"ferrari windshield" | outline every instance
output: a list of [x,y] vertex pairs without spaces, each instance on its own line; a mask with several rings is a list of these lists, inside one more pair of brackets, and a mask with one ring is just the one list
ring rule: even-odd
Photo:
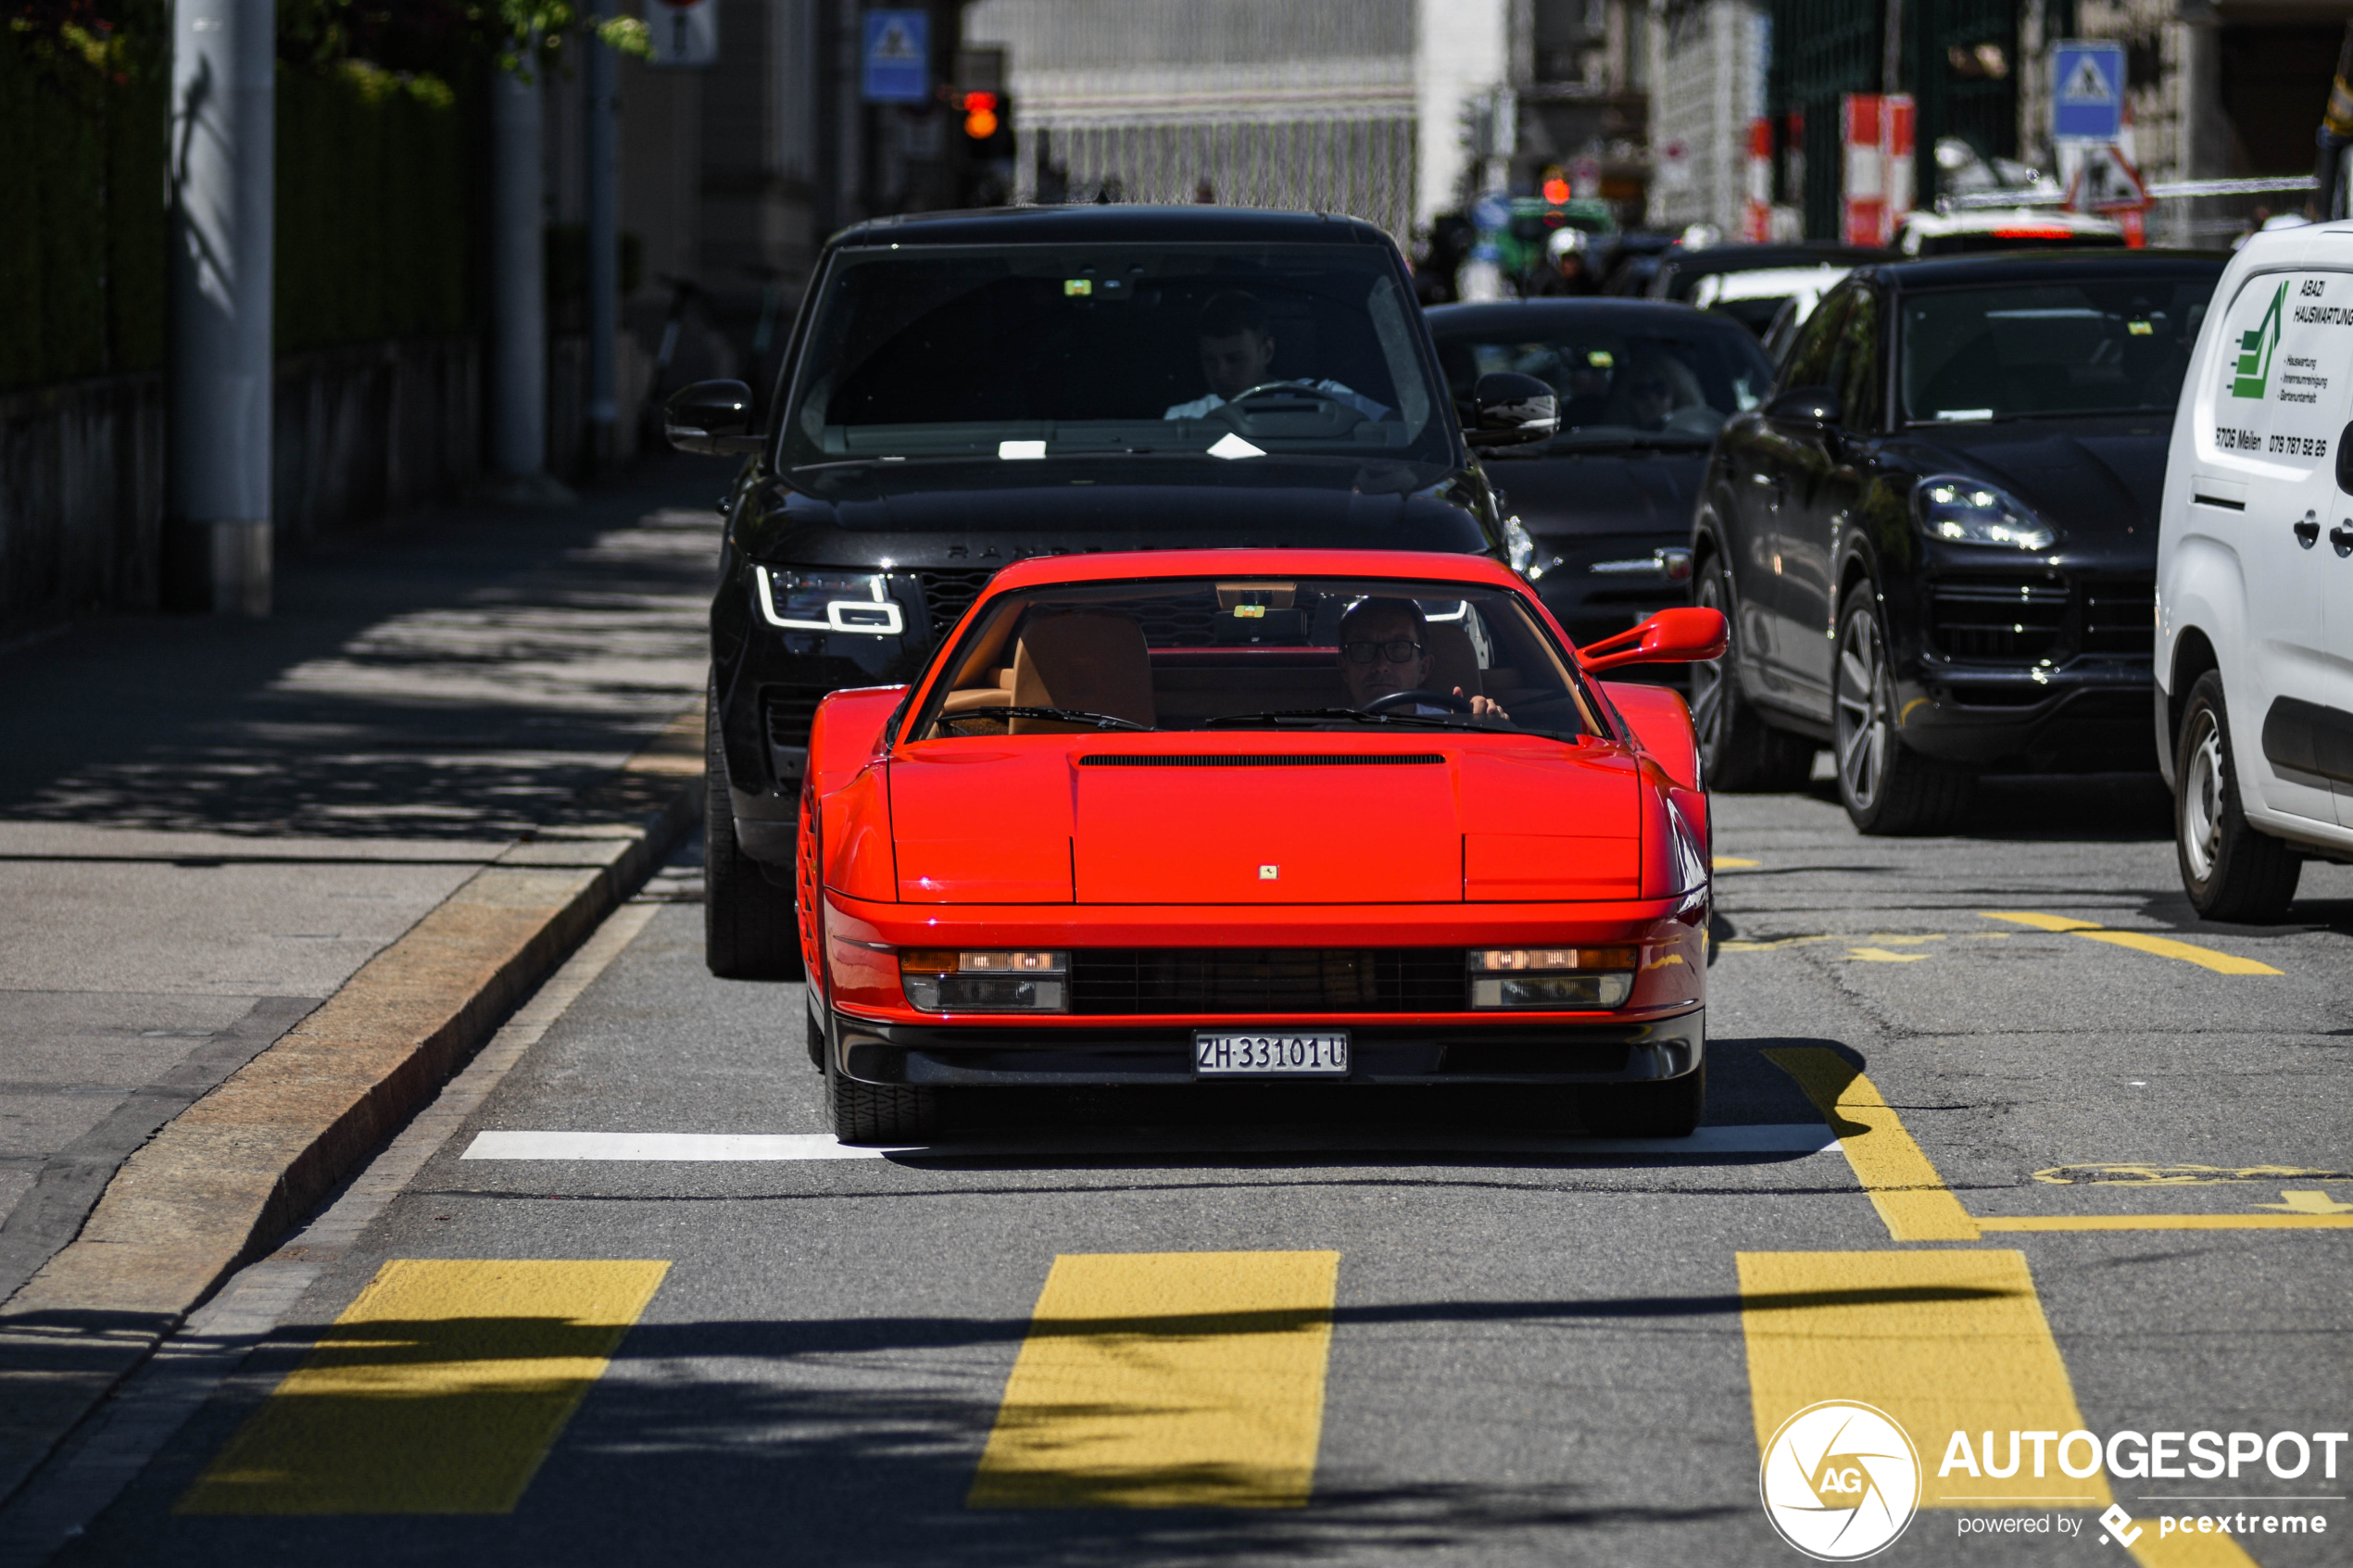
[[1418,581],[1238,577],[1048,585],[998,596],[961,640],[907,735],[913,739],[1149,730],[1504,730],[1562,736],[1601,733],[1564,651],[1516,592]]
[[1738,325],[1692,312],[1686,323],[1661,326],[1654,310],[1635,320],[1581,313],[1570,324],[1548,331],[1537,320],[1514,323],[1488,312],[1433,323],[1441,366],[1458,406],[1466,407],[1478,376],[1500,370],[1536,376],[1554,387],[1561,406],[1561,433],[1543,445],[1503,448],[1492,456],[1515,458],[1567,449],[1620,445],[1707,445],[1729,415],[1758,406],[1771,382],[1773,373],[1754,335]]
[[978,457],[1004,460],[1131,452],[1197,454],[1211,461],[1273,454],[1322,454],[1447,462],[1451,440],[1421,344],[1419,317],[1390,254],[1373,245],[871,246],[842,251],[832,266],[783,425],[783,465]]

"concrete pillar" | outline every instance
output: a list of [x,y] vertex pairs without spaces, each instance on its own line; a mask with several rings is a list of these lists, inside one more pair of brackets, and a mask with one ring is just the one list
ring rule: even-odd
[[484,490],[488,498],[522,505],[562,505],[574,497],[546,472],[547,444],[547,338],[545,292],[542,68],[527,55],[526,63],[511,70],[494,70],[491,86],[490,343],[487,397],[490,480]]
[[[592,36],[586,44],[585,166],[585,219],[587,249],[585,316],[588,352],[586,413],[592,469],[610,464],[615,450],[617,316],[619,305],[618,59],[614,49]],[[609,21],[615,14],[615,0],[591,0],[592,22]]]
[[172,21],[168,483],[164,599],[174,608],[202,612],[266,615],[271,608],[275,0],[176,0]]

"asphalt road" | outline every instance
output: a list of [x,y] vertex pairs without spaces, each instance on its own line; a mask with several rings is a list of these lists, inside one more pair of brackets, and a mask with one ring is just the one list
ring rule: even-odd
[[[228,1298],[271,1335],[253,1353],[225,1316],[182,1347],[194,1382],[134,1389],[113,1430],[38,1483],[28,1505],[94,1515],[58,1561],[74,1563],[497,1563],[1798,1562],[1759,1506],[1759,1441],[1786,1411],[1823,1399],[1873,1403],[1906,1425],[1932,1498],[1881,1561],[1961,1564],[2123,1560],[2094,1515],[2111,1498],[2133,1516],[2142,1562],[2322,1564],[2353,1559],[2353,1450],[2282,1480],[2258,1461],[2218,1481],[1937,1476],[1950,1429],[2134,1431],[2343,1433],[2353,1424],[2353,1231],[2296,1221],[2353,1204],[2353,868],[2310,867],[2294,922],[2267,929],[2202,926],[2182,900],[2153,780],[1998,786],[1968,835],[1915,842],[1860,839],[1825,797],[1718,797],[1719,910],[1710,1025],[1712,1153],[1580,1151],[1532,1100],[1410,1106],[1329,1097],[1030,1100],[943,1156],[696,1160],[464,1159],[482,1133],[822,1134],[821,1086],[799,1043],[797,987],[714,982],[703,972],[694,872],[682,862],[554,983],[557,990],[328,1214]],[[2158,1519],[2244,1514],[2230,1536],[2174,1536]],[[2287,1514],[2325,1520],[2323,1536],[2263,1531]],[[766,1152],[827,1153],[814,1135]]]

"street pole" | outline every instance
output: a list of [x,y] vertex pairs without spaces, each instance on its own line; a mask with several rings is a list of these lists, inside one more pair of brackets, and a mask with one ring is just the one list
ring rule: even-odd
[[176,0],[172,21],[170,278],[170,352],[168,383],[168,498],[163,597],[171,608],[220,614],[267,615],[271,596],[272,248],[273,245],[275,0]]
[[[592,34],[586,43],[585,221],[587,252],[585,308],[588,353],[587,421],[592,469],[602,470],[613,460],[616,417],[616,329],[620,289],[619,266],[617,122],[618,61],[617,51]],[[592,26],[615,16],[615,0],[591,0]]]
[[492,499],[521,505],[561,505],[573,495],[547,473],[547,325],[545,285],[541,64],[529,45],[514,69],[494,69],[491,86],[492,155],[490,244],[491,305],[488,416]]

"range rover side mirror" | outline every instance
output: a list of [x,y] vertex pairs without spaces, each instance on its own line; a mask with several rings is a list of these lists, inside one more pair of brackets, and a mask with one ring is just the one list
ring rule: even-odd
[[2340,435],[2336,449],[2334,470],[2336,485],[2341,492],[2353,493],[2353,423],[2348,423]]
[[1791,389],[1773,397],[1767,405],[1766,412],[1769,418],[1785,422],[1828,428],[1837,425],[1842,418],[1840,399],[1832,388],[1816,385]]
[[1522,445],[1548,439],[1558,433],[1560,423],[1559,399],[1552,385],[1534,377],[1512,372],[1492,372],[1479,377],[1473,389],[1471,423],[1464,436],[1473,446],[1491,447]]
[[756,452],[764,445],[764,438],[750,432],[752,396],[748,385],[737,381],[715,380],[693,383],[672,395],[664,404],[664,434],[671,445],[679,451],[702,455],[739,455]]

